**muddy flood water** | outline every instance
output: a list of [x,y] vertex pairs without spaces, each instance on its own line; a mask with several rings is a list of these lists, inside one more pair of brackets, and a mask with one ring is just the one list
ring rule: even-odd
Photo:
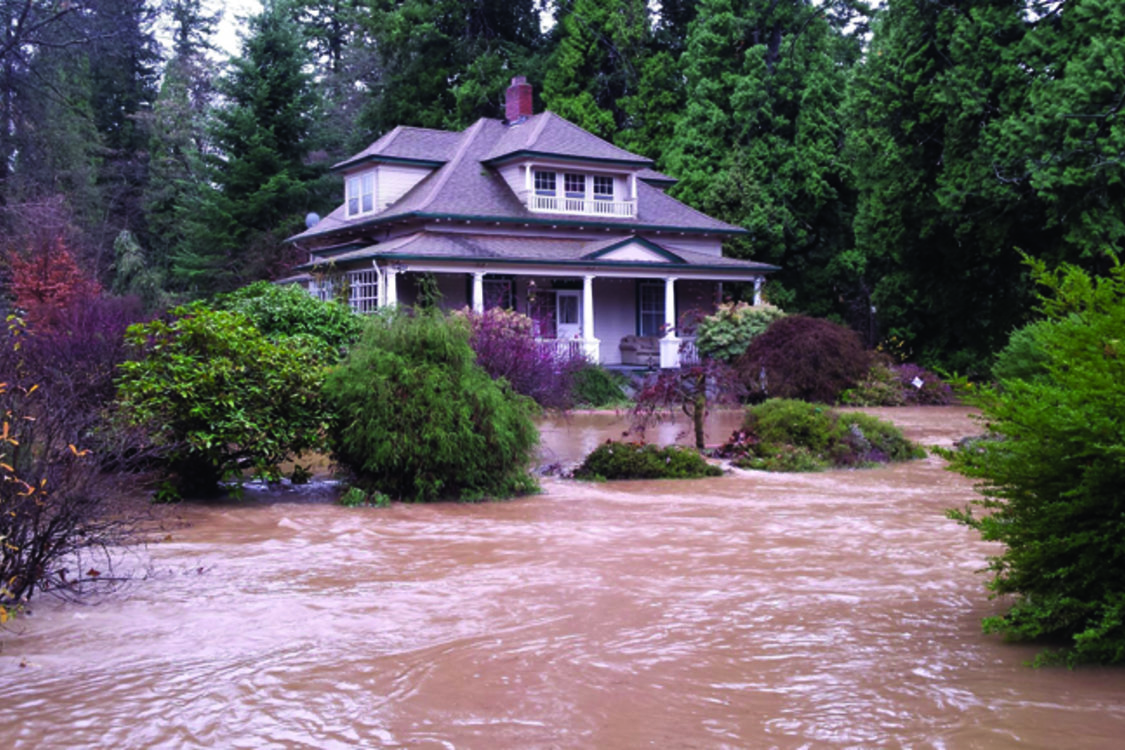
[[[136,580],[81,605],[41,598],[30,614],[0,633],[0,744],[6,747],[193,748],[766,748],[770,747],[1107,748],[1125,743],[1125,670],[1030,669],[1034,649],[981,634],[979,621],[1002,606],[988,599],[979,570],[996,549],[942,515],[972,497],[971,485],[932,458],[891,468],[798,475],[744,473],[706,480],[590,484],[547,478],[542,495],[504,503],[347,509],[331,504],[331,492],[252,491],[242,503],[181,506],[169,536],[122,557],[118,570],[133,569]],[[545,461],[570,461],[624,427],[613,415],[576,415],[544,424]],[[945,444],[978,430],[962,408],[881,410],[924,444]],[[738,417],[724,416],[708,437],[717,442]]]

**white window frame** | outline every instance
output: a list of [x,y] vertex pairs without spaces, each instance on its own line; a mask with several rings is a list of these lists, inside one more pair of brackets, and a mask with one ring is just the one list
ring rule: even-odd
[[563,174],[565,196],[569,198],[586,199],[587,175],[583,173],[571,172],[567,172]]
[[[593,175],[592,185],[593,189],[593,199],[599,201],[614,201],[616,180],[612,176],[604,175]],[[608,180],[608,192],[598,190],[600,181],[603,187]]]
[[[553,170],[539,169],[535,169],[533,173],[533,185],[535,194],[540,196],[553,197],[557,195],[558,177],[558,173]],[[549,182],[550,187],[547,186]]]
[[364,172],[349,175],[346,180],[346,214],[349,219],[373,213],[375,212],[375,195],[376,177],[375,170],[369,170]]
[[[638,335],[645,336],[659,337],[663,335],[662,329],[665,323],[665,281],[642,281],[638,283],[637,317],[637,325]],[[646,320],[650,323],[655,322],[655,328],[646,325]],[[645,293],[651,291],[651,298]]]

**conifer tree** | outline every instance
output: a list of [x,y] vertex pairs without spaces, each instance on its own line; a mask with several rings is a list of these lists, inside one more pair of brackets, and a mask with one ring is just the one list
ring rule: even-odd
[[550,110],[598,136],[612,141],[627,123],[627,115],[621,104],[623,98],[637,95],[651,36],[649,11],[645,0],[622,0],[616,3],[607,3],[600,0],[562,0],[556,4],[557,41],[543,85],[543,101]]
[[210,135],[219,154],[210,165],[209,180],[215,184],[184,211],[185,238],[173,261],[173,274],[178,284],[191,293],[199,294],[222,290],[256,279],[274,277],[284,272],[291,260],[282,241],[299,228],[301,218],[317,201],[317,170],[304,161],[311,145],[309,134],[318,112],[318,100],[309,71],[310,55],[302,33],[292,18],[291,8],[281,1],[267,2],[261,14],[251,19],[241,56],[231,61],[232,70],[216,84],[226,103],[215,112]]
[[700,0],[681,61],[687,90],[686,105],[661,165],[681,181],[674,189],[676,197],[718,217],[749,229],[752,237],[732,246],[733,253],[781,265],[770,295],[783,306],[816,314],[846,314],[858,294],[845,251],[850,245],[850,219],[853,208],[850,170],[839,155],[845,127],[839,115],[849,63],[855,56],[856,43],[830,24],[826,5],[799,0],[764,3],[747,0]]

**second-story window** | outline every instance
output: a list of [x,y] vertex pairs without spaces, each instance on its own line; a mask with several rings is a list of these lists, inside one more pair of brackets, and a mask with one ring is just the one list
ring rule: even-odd
[[571,198],[584,199],[586,188],[586,176],[582,174],[566,173],[564,176],[564,184],[566,197]]
[[374,187],[375,181],[373,171],[358,175],[354,175],[348,178],[346,183],[347,203],[347,216],[352,217],[372,212],[374,208]]
[[535,170],[534,175],[534,179],[535,191],[537,195],[546,196],[554,196],[556,193],[556,173],[551,171]]
[[593,176],[593,191],[595,200],[604,201],[612,201],[614,196],[614,181],[612,177],[599,175]]

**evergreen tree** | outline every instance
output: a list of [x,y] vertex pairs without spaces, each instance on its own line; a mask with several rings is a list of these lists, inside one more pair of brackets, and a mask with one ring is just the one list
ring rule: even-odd
[[150,178],[145,188],[144,199],[151,255],[149,262],[164,276],[169,271],[171,250],[181,239],[181,225],[186,219],[185,208],[195,204],[199,195],[207,189],[203,155],[206,149],[206,116],[213,97],[213,71],[207,53],[213,50],[210,40],[219,16],[203,13],[201,0],[174,0],[170,7],[173,40],[172,55],[165,67],[163,84],[153,108],[150,130]]
[[1007,154],[996,148],[997,136],[1012,120],[1027,117],[1029,82],[1023,53],[1032,24],[1026,19],[1022,0],[964,0],[935,3],[922,0],[892,0],[875,25],[867,61],[854,80],[848,104],[854,124],[849,138],[860,192],[856,223],[855,266],[871,287],[882,330],[901,339],[925,362],[936,362],[961,371],[979,372],[1029,307],[1029,286],[1016,247],[1038,256],[1059,243],[1059,230],[1048,227],[1044,206],[1027,179],[1020,178],[1030,142]]
[[318,100],[309,71],[311,61],[305,38],[292,18],[291,8],[283,2],[269,1],[260,15],[251,19],[240,57],[231,60],[232,71],[216,84],[226,103],[215,112],[210,136],[219,152],[210,165],[209,178],[215,188],[204,193],[183,211],[185,236],[172,263],[175,282],[192,293],[207,293],[283,273],[292,259],[282,241],[300,227],[300,219],[316,201],[318,171],[304,162],[310,147],[309,134],[318,112]]
[[371,94],[361,120],[366,136],[378,135],[398,125],[462,128],[481,116],[502,116],[505,89],[512,74],[521,72],[534,81],[539,64],[535,61],[540,36],[538,7],[535,0],[390,0],[367,0],[366,12],[360,16],[362,28],[369,36],[379,63],[376,79],[366,82]]
[[805,0],[780,0],[766,4],[749,0],[700,0],[682,59],[688,100],[661,165],[681,181],[673,190],[680,199],[753,232],[751,237],[733,245],[733,253],[781,265],[782,269],[771,286],[771,298],[782,305],[820,315],[835,313],[847,316],[861,292],[845,251],[851,245],[850,226],[853,204],[850,171],[838,153],[843,140],[844,125],[839,115],[850,60],[856,57],[857,42],[848,39],[828,21],[828,6]]
[[628,119],[620,101],[626,97],[637,95],[651,35],[649,11],[645,0],[622,0],[616,3],[607,3],[600,0],[561,0],[556,4],[557,42],[543,86],[543,101],[550,110],[598,136],[613,141]]

